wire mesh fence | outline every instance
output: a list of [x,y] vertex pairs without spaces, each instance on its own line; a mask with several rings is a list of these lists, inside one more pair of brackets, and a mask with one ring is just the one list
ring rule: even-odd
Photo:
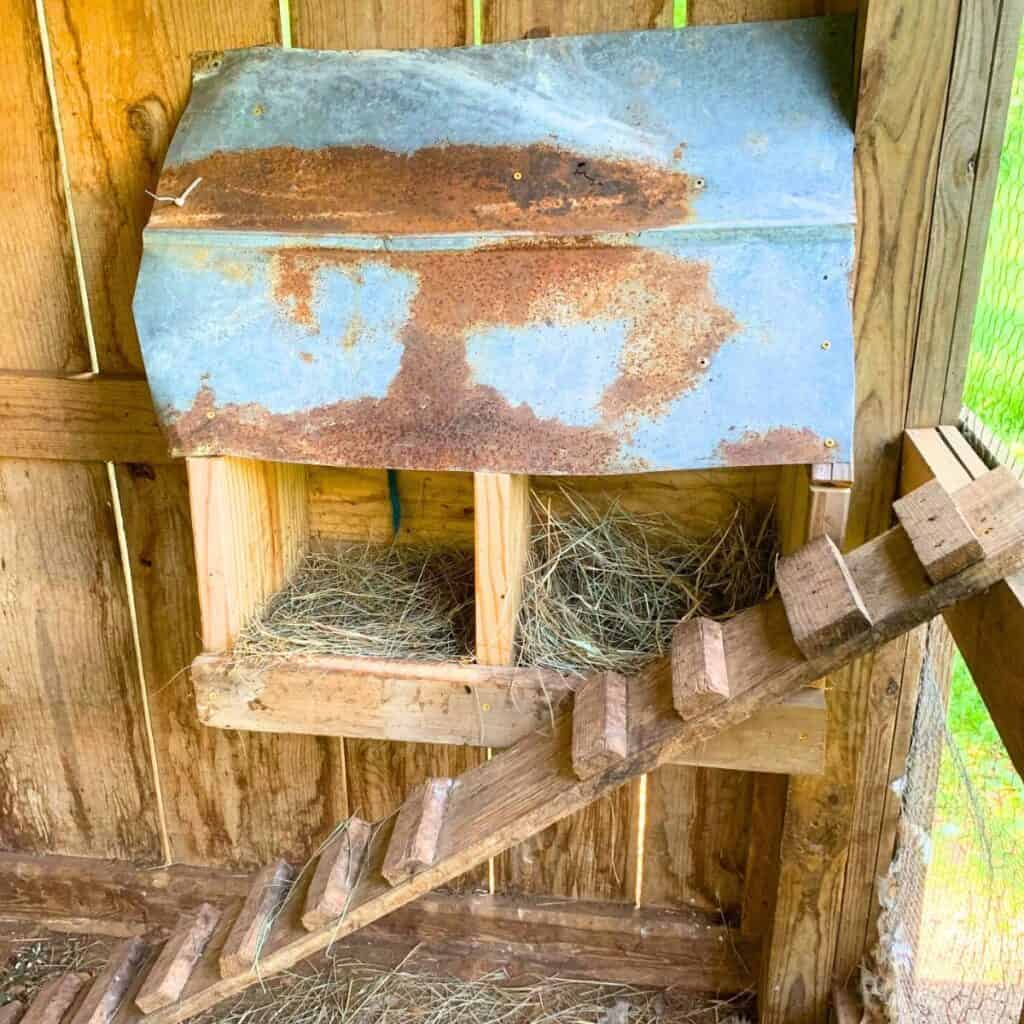
[[973,417],[970,430],[999,455],[1000,461],[1024,463],[1024,37],[1019,48],[982,275],[980,292],[975,314],[963,404]]

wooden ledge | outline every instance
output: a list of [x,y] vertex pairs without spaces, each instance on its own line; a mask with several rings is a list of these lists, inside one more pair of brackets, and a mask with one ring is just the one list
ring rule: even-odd
[[[350,657],[306,657],[260,668],[239,667],[225,654],[201,654],[191,666],[199,719],[206,725],[225,729],[478,746],[505,747],[550,723],[582,681],[547,670]],[[808,689],[760,711],[741,724],[689,750],[673,754],[670,763],[789,774],[819,774],[823,771],[826,721],[825,703],[820,691]]]

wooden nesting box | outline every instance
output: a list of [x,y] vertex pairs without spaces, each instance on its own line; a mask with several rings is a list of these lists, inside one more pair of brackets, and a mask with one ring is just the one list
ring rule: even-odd
[[[852,24],[845,18],[785,23],[533,40],[480,49],[339,53],[255,49],[218,54],[200,67],[162,175],[146,241],[134,308],[152,391],[174,451],[189,458],[205,648],[193,671],[202,720],[223,727],[504,746],[541,724],[574,684],[558,674],[513,667],[518,599],[528,540],[530,484],[555,489],[562,480],[647,508],[682,510],[695,494],[707,505],[749,492],[770,503],[785,478],[778,467],[817,465],[816,473],[848,483],[853,421],[853,355],[849,289],[854,219],[848,99]],[[230,648],[241,627],[280,586],[311,544],[338,539],[389,539],[383,467],[401,470],[406,537],[475,545],[477,664],[423,664],[360,658],[300,659],[253,674],[231,664]],[[815,770],[823,747],[822,699],[812,693],[774,709],[686,758],[702,763],[786,771]]]

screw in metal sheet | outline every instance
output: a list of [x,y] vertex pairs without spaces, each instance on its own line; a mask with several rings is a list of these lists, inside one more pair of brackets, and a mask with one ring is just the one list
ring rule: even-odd
[[837,443],[834,439],[830,438],[826,438],[823,443],[825,447],[829,449],[833,449],[837,447]]
[[699,190],[700,189],[704,189],[706,185],[706,180],[702,177],[698,177],[694,179],[694,187]]
[[256,117],[261,117],[263,114],[265,109],[262,104],[257,103],[253,108],[253,115]]
[[488,703],[483,703],[481,706],[481,710],[485,712],[489,711],[490,709],[490,704]]
[[210,420],[214,419],[216,414],[214,411],[208,411],[206,414],[206,418]]
[[702,368],[707,368],[710,364],[710,360],[706,357],[700,357],[698,360],[698,365]]
[[513,172],[513,179],[517,181],[522,180],[523,176],[522,172],[518,170]]
[[820,346],[822,350],[827,351],[831,348],[831,342],[828,340],[824,340]]

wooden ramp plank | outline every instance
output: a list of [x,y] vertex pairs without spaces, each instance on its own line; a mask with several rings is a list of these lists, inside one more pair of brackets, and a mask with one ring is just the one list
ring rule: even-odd
[[245,902],[228,935],[221,952],[219,961],[221,974],[225,978],[247,970],[253,964],[274,916],[286,896],[294,874],[292,867],[282,859],[264,867],[256,876]]
[[90,979],[88,974],[81,972],[69,972],[44,983],[38,990],[22,1020],[22,1024],[60,1024]]
[[0,1024],[18,1024],[25,1011],[25,1004],[18,1000],[13,1000],[0,1007]]
[[180,996],[196,964],[199,960],[220,919],[220,911],[204,902],[192,916],[186,917],[165,944],[155,963],[150,969],[135,1000],[137,1007],[145,1013],[149,1013],[175,1002]]
[[871,620],[843,557],[830,537],[822,534],[792,554],[779,559],[776,578],[794,640],[808,659],[821,657],[834,647],[870,630]]
[[320,855],[316,869],[307,892],[302,922],[306,930],[313,931],[344,914],[373,832],[373,824],[353,816],[347,823],[343,831],[332,839]]
[[629,754],[623,762],[587,780],[577,780],[571,766],[572,715],[561,715],[549,731],[537,733],[452,781],[433,864],[392,886],[382,873],[395,825],[393,818],[383,822],[374,835],[346,917],[310,934],[299,927],[281,928],[271,935],[258,967],[223,980],[200,964],[180,1003],[145,1018],[155,1024],[171,1024],[196,1014],[262,978],[274,975],[455,877],[664,762],[675,748],[700,742],[932,617],[957,601],[978,594],[1024,564],[1024,491],[1011,475],[995,471],[956,494],[957,504],[984,547],[986,559],[938,585],[930,585],[902,528],[894,529],[849,554],[846,565],[874,626],[854,634],[819,657],[807,660],[791,638],[781,598],[772,598],[724,623],[723,636],[732,694],[730,700],[684,722],[673,706],[670,659],[659,659],[629,681]]
[[941,482],[936,479],[930,481],[894,502],[893,508],[929,578],[934,583],[939,583],[981,560],[984,554],[980,543],[953,502],[952,498]]
[[612,767],[628,755],[628,734],[627,723],[628,707],[627,680],[614,672],[602,672],[590,677],[575,695],[572,714],[572,758],[573,768],[578,778],[587,779]]
[[112,953],[107,964],[94,980],[71,1018],[71,1024],[110,1024],[133,983],[148,953],[148,946],[140,938],[130,938],[118,945]]
[[705,617],[678,623],[673,631],[671,649],[673,700],[676,711],[684,718],[699,714],[728,700],[730,692],[721,624]]

